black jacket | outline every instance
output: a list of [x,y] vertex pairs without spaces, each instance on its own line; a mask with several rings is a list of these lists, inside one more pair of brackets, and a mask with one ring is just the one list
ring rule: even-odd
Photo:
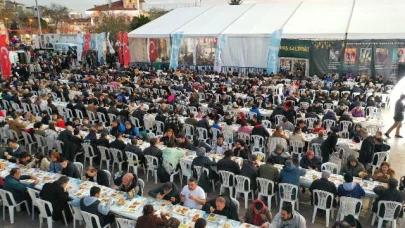
[[162,154],[163,154],[161,150],[157,147],[155,146],[151,146],[147,148],[144,151],[144,155],[149,155],[154,156],[158,158],[160,166],[162,163]]
[[96,141],[97,146],[101,146],[109,148],[110,147],[110,143],[108,139],[105,138],[101,138]]
[[[212,213],[220,215],[225,216],[229,219],[239,221],[236,205],[232,202],[230,198],[226,196],[221,196],[225,198],[226,202],[226,206],[221,211],[217,210]],[[203,206],[202,210],[208,213],[211,213],[210,208],[211,207],[215,208],[216,209],[216,199],[213,199],[209,201]]]
[[269,133],[266,128],[263,127],[263,125],[259,124],[253,127],[251,135],[257,135],[261,136],[265,138],[270,136]]
[[325,163],[329,161],[329,157],[335,150],[336,152],[336,148],[335,148],[337,143],[338,137],[336,134],[337,133],[331,133],[324,142],[320,146],[322,158],[322,163]]
[[240,174],[240,168],[238,164],[232,160],[231,159],[230,157],[224,157],[224,158],[219,160],[217,163],[217,169],[218,171],[223,170],[231,172],[235,174],[236,175]]
[[97,172],[96,181],[94,181],[94,177],[90,177],[86,174],[85,173],[86,178],[88,178],[90,182],[95,182],[100,185],[107,186],[105,187],[110,187],[109,179],[107,174],[106,172],[102,170],[98,170]]
[[[387,189],[382,186],[378,186],[373,189],[373,191],[377,194],[378,198],[374,201],[372,211],[377,214],[378,206],[378,202],[382,200],[398,202],[402,204],[403,203],[403,199],[402,194],[400,191],[395,188],[391,188]],[[401,218],[403,215],[403,211],[401,206],[398,211],[397,209],[395,214],[400,216]],[[383,207],[380,211],[380,216],[383,217],[385,210]]]
[[[173,183],[171,183],[172,185],[172,190],[167,194],[163,197],[163,200],[171,201],[171,197],[174,197],[176,200],[171,204],[178,204],[180,201],[180,193],[177,186]],[[150,190],[148,193],[148,195],[154,198],[160,193],[162,196],[164,193],[163,186],[161,186]]]
[[59,184],[55,183],[45,183],[40,193],[40,198],[44,200],[48,201],[52,204],[53,210],[52,218],[56,221],[58,220],[62,220],[63,218],[62,211],[67,209],[66,213],[70,212],[69,207],[67,203],[69,199],[69,193],[64,191],[63,187]]
[[126,144],[122,141],[117,139],[115,140],[114,141],[110,143],[110,148],[114,148],[120,150],[120,151],[124,151],[124,150],[126,146]]
[[62,175],[66,175],[66,176],[79,179],[81,178],[80,174],[77,168],[73,163],[69,161],[66,167],[62,169]]
[[369,163],[372,162],[373,157],[375,149],[374,140],[375,139],[371,136],[370,136],[363,140],[361,147],[359,151],[359,159],[357,160],[363,164]]
[[60,133],[57,139],[58,140],[59,140],[63,142],[70,141],[71,135],[72,137],[72,132],[67,130],[65,130],[61,132]]
[[[313,193],[313,190],[321,190],[332,193],[334,196],[335,198],[337,194],[337,189],[334,183],[325,178],[319,178],[321,179],[314,180],[310,186],[310,188],[309,189],[313,197],[312,191]],[[329,205],[331,199],[329,197],[327,202],[328,204]],[[319,199],[315,198],[315,202],[317,202],[317,200]],[[335,202],[334,203],[335,205]]]

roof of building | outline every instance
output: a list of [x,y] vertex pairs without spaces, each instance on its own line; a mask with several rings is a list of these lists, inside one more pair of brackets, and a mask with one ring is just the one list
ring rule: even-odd
[[[130,8],[124,8],[124,4],[122,0],[118,1],[116,1],[111,3],[111,7],[110,8],[110,4],[98,5],[94,5],[96,6],[92,8],[85,11],[114,11],[125,10],[127,11],[138,10],[138,9],[134,7]],[[140,0],[140,2],[145,2],[142,0]]]

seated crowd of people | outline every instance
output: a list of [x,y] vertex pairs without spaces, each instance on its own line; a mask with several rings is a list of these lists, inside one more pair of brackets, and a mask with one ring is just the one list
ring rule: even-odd
[[[7,117],[3,125],[4,132],[13,132],[7,141],[8,149],[2,153],[3,159],[31,168],[64,175],[54,182],[44,185],[39,196],[53,204],[53,220],[62,220],[62,211],[68,211],[68,177],[92,181],[110,188],[110,180],[106,172],[96,168],[104,155],[111,159],[111,154],[105,154],[101,148],[111,148],[119,150],[123,171],[130,165],[126,151],[137,155],[139,166],[149,166],[145,155],[155,156],[164,171],[158,175],[163,185],[148,192],[149,197],[166,200],[191,208],[199,209],[258,226],[281,227],[305,227],[305,219],[287,202],[273,218],[269,205],[259,199],[252,202],[242,218],[238,213],[229,191],[209,201],[206,195],[211,189],[211,179],[215,184],[223,181],[218,173],[226,171],[249,178],[253,193],[258,191],[256,177],[272,180],[275,184],[284,183],[300,186],[300,176],[306,175],[306,170],[322,171],[322,177],[312,182],[309,191],[324,190],[340,197],[345,196],[360,198],[365,195],[364,189],[352,179],[357,178],[367,178],[386,183],[388,188],[377,187],[373,190],[378,196],[372,209],[377,213],[377,204],[379,200],[402,201],[394,171],[386,160],[372,173],[373,153],[390,151],[381,131],[372,134],[360,124],[355,124],[353,118],[367,116],[367,108],[372,107],[379,109],[387,105],[383,98],[395,81],[378,77],[372,81],[366,77],[348,78],[344,76],[324,75],[320,80],[296,75],[239,75],[234,73],[220,74],[213,78],[209,75],[204,76],[182,71],[159,73],[154,72],[144,73],[139,70],[108,71],[105,67],[87,72],[79,70],[64,73],[62,78],[49,71],[26,79],[15,77],[2,90],[3,109],[0,116]],[[345,182],[338,186],[328,180],[332,173],[321,169],[321,165],[330,161],[333,153],[337,152],[338,138],[347,138],[362,145],[356,155],[349,155],[339,171]],[[99,200],[100,188],[92,186],[89,197],[73,200],[70,204],[98,216],[102,226],[113,222],[114,216],[108,212],[112,203],[101,205]],[[36,177],[21,175],[21,170],[15,167],[3,181],[2,187],[12,193],[17,202],[31,201],[25,190],[33,187],[38,181]],[[176,227],[181,223],[174,218],[167,219],[163,212],[160,216],[154,215],[153,205],[145,205],[142,216],[138,218],[136,227],[157,226]],[[143,190],[135,173],[124,173],[114,180],[113,188],[126,192],[128,199],[141,194]],[[191,164],[192,175],[182,190],[166,178],[181,168],[180,160],[191,152],[197,154]],[[82,159],[86,151],[83,145],[90,145],[94,154],[93,165],[87,166],[83,177],[73,162]],[[28,144],[38,142],[42,136],[45,140],[47,148],[32,155]],[[264,155],[254,153],[252,136],[261,136],[265,142],[260,150]],[[194,170],[196,166],[207,168],[210,174],[204,183]],[[295,140],[303,144],[296,164],[291,146]],[[270,138],[280,138],[285,144],[271,145]],[[36,181],[28,186],[19,181],[30,177]],[[207,222],[200,219],[195,222],[195,227],[204,227]],[[305,134],[318,134],[311,141],[305,141]],[[216,160],[209,159],[208,154],[222,155]],[[332,120],[336,123],[331,127],[327,125],[325,120]],[[239,157],[244,160],[240,164],[232,158]],[[350,122],[347,129],[343,127],[342,121]],[[147,148],[141,148],[144,142],[151,143]],[[63,83],[56,79],[68,79],[69,83]],[[71,220],[73,215],[66,213],[67,219]],[[57,141],[63,142],[63,147],[58,147]],[[27,133],[34,141],[27,140]],[[248,135],[247,140],[239,135]],[[270,116],[263,114],[271,110]],[[277,165],[282,165],[280,172]],[[346,82],[352,83],[352,88]]]

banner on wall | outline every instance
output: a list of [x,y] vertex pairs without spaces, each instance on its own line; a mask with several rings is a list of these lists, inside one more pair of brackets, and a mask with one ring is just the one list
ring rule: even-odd
[[128,33],[124,33],[123,38],[123,55],[124,67],[128,67],[129,65],[130,57],[130,53],[128,45]]
[[90,37],[91,35],[89,34],[85,34],[84,37],[84,51],[86,51],[90,50]]
[[220,72],[222,68],[223,62],[221,57],[222,53],[222,51],[225,45],[227,40],[227,36],[223,34],[222,34],[220,35],[219,35],[216,46],[215,55],[214,71]]
[[59,34],[43,34],[41,35],[40,36],[40,47],[43,49],[53,49],[53,43],[58,43],[60,39]]
[[104,42],[105,34],[104,32],[97,35],[97,41],[98,61],[101,65],[104,64],[105,60],[103,59],[104,51]]
[[179,56],[180,49],[183,33],[184,32],[176,32],[175,34],[174,32],[172,39],[172,43],[170,59],[170,65],[169,63],[170,68],[172,68],[176,70],[178,68]]
[[0,35],[0,62],[2,74],[5,79],[10,79],[11,75],[11,64],[9,54],[8,45],[9,45],[8,41],[8,37],[5,35]]
[[109,53],[114,54],[115,54],[115,51],[111,42],[110,37],[109,39],[110,34],[108,31],[107,36],[106,40],[107,39]]
[[387,77],[398,75],[399,64],[405,63],[405,40],[349,40],[345,43],[342,41],[315,41],[311,43],[310,72],[311,75],[322,75],[328,73],[334,73],[345,74],[350,77],[353,77],[364,74],[377,76],[380,75]]
[[154,62],[168,62],[169,60],[169,49],[168,40],[165,38],[149,38],[148,41],[148,45],[149,61],[153,63]]
[[279,53],[279,57],[287,57],[296,58],[309,59],[310,55],[310,47],[311,43],[310,41],[302,40],[298,40],[282,39],[281,41]]
[[280,29],[274,31],[271,36],[269,45],[268,50],[267,68],[267,72],[270,74],[271,72],[275,73],[278,72],[278,59],[281,41],[282,33],[282,29]]

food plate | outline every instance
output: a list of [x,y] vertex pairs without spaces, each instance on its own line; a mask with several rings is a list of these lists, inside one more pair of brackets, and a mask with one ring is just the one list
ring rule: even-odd
[[184,224],[180,224],[179,228],[194,228],[195,223],[189,222],[191,223]]
[[185,215],[187,215],[188,214],[190,210],[189,208],[178,205],[177,204],[174,208],[174,212],[184,216]]
[[211,222],[215,222],[216,221],[216,217],[215,214],[211,213],[207,218],[207,220]]
[[250,224],[246,223],[242,223],[239,227],[240,228],[257,228],[257,226]]

